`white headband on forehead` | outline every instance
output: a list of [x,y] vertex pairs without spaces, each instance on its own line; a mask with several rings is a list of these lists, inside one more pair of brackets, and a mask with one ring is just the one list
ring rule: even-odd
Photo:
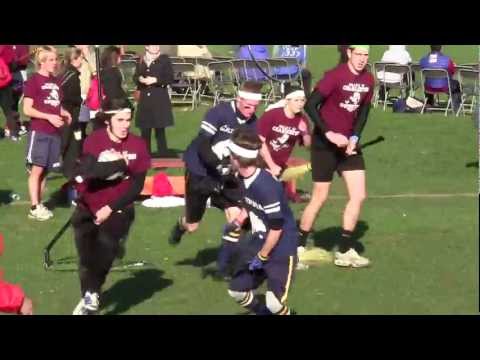
[[296,90],[286,95],[285,99],[289,100],[298,97],[305,97],[305,92],[302,90]]
[[232,153],[243,158],[250,159],[255,159],[258,157],[259,151],[257,150],[253,150],[244,148],[238,145],[231,141],[230,141],[227,146]]
[[106,111],[103,113],[108,114],[117,114],[125,112],[127,113],[131,113],[131,109],[129,108],[122,108],[124,109],[114,110]]
[[259,93],[254,93],[241,90],[238,91],[238,96],[242,97],[244,99],[248,100],[261,101],[262,99],[262,95]]

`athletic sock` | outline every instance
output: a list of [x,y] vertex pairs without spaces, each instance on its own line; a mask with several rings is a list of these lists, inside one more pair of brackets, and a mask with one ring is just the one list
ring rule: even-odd
[[307,243],[308,238],[311,232],[311,230],[306,231],[301,229],[299,225],[298,227],[299,241],[298,246],[302,246],[305,247]]
[[353,243],[352,236],[353,232],[348,230],[342,229],[342,230],[339,242],[339,252],[344,253],[353,248]]
[[245,298],[241,301],[239,303],[241,306],[246,308],[250,310],[256,314],[257,315],[270,315],[272,314],[266,305],[259,301],[258,297],[254,295],[252,291],[248,291],[250,292],[247,292]]

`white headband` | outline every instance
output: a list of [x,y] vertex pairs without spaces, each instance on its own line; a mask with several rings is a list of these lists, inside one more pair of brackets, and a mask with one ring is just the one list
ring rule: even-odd
[[232,153],[243,158],[250,159],[256,159],[258,156],[259,151],[258,150],[254,150],[248,149],[241,147],[234,143],[234,142],[230,141],[228,144],[228,147]]
[[118,114],[124,112],[131,113],[131,109],[129,108],[122,108],[124,109],[114,110],[106,111],[103,113],[108,114]]
[[285,99],[289,100],[298,97],[305,97],[305,92],[302,90],[296,90],[286,95]]
[[247,100],[261,101],[262,99],[262,95],[259,93],[254,93],[241,90],[238,91],[238,96],[243,98]]

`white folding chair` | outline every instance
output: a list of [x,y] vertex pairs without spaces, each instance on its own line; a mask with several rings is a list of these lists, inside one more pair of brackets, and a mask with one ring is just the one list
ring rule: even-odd
[[467,68],[458,69],[458,79],[460,87],[461,93],[461,102],[458,110],[456,115],[459,116],[460,112],[463,111],[463,115],[465,115],[467,106],[469,109],[469,113],[472,113],[479,93],[479,70],[475,70]]
[[[216,61],[208,63],[208,68],[213,74],[209,82],[209,87],[213,94],[214,107],[219,101],[229,101],[235,99],[239,81],[235,69],[231,61]],[[204,97],[208,97],[206,94]]]
[[197,99],[197,91],[198,89],[197,80],[190,75],[193,74],[195,69],[194,65],[190,63],[172,63],[172,67],[174,75],[174,83],[170,85],[170,90],[169,92],[172,104],[191,104],[191,110],[194,110],[196,105]]

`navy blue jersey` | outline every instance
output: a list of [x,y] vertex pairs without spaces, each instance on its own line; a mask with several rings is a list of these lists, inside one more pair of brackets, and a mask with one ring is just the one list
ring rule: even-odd
[[[256,121],[257,119],[255,114],[247,121],[240,118],[236,112],[235,101],[231,101],[218,104],[207,112],[201,124],[199,134],[201,136],[206,136],[210,138],[212,149],[220,160],[230,154],[226,146],[234,130],[242,126],[246,126],[255,131],[256,131]],[[186,168],[192,173],[203,176],[210,175],[209,170],[202,161],[199,155],[199,136],[192,141],[186,150],[183,157],[186,164]]]
[[296,254],[298,242],[298,232],[294,217],[292,212],[288,205],[288,201],[281,183],[277,180],[267,171],[259,168],[252,176],[243,180],[245,188],[245,196],[244,198],[245,206],[248,211],[252,230],[259,251],[266,238],[269,229],[269,221],[276,219],[283,219],[282,233],[279,241],[270,254],[270,258],[278,258],[291,256]]

